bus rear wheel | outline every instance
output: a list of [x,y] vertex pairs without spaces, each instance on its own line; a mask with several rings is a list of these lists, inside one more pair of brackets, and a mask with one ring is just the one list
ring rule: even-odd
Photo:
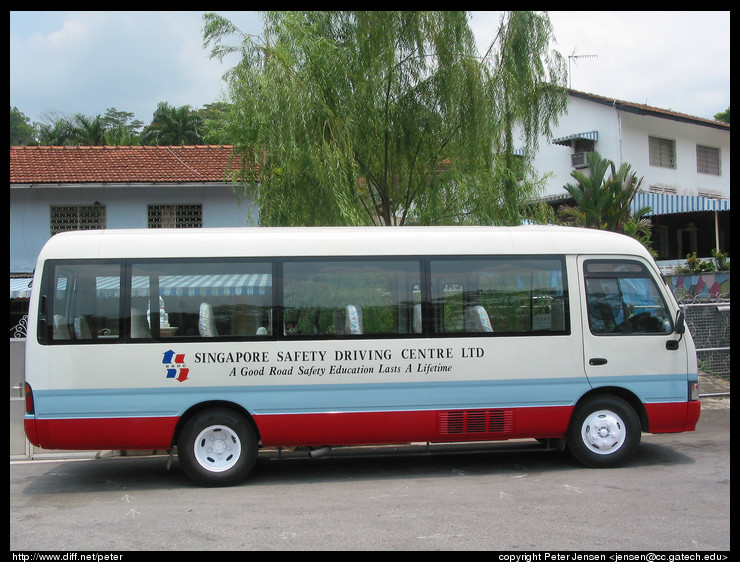
[[575,409],[568,432],[567,447],[573,457],[586,466],[598,468],[608,468],[620,466],[634,454],[640,442],[641,436],[641,424],[638,414],[628,402],[616,396],[604,395],[590,398]]
[[230,486],[238,483],[246,477],[256,462],[258,442],[254,428],[243,416],[231,410],[222,408],[214,408],[197,413],[183,426],[178,443],[178,455],[182,469],[195,483],[205,486]]

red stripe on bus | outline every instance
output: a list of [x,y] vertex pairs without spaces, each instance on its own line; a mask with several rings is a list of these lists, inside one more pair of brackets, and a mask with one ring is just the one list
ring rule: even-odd
[[129,418],[88,418],[66,419],[24,419],[25,430],[30,441],[36,446],[49,449],[90,450],[109,449],[113,450],[138,449],[169,449],[172,445],[172,439],[179,417],[147,417]]
[[[551,406],[528,408],[500,408],[484,410],[409,411],[258,415],[254,416],[263,446],[300,446],[379,444],[417,442],[505,440],[506,439],[564,437],[574,406]],[[173,417],[122,418],[25,419],[26,434],[33,444],[42,448],[80,450],[168,449],[172,447],[174,434],[179,418]],[[645,404],[652,433],[693,431],[699,418],[700,402],[693,402]],[[478,422],[487,415],[494,416],[505,415],[506,422],[482,425]],[[467,421],[456,420],[463,414]]]
[[[558,407],[524,408],[499,408],[487,410],[416,411],[335,413],[254,416],[264,446],[388,444],[421,441],[462,441],[491,440],[533,437],[561,437],[566,433],[573,406]],[[470,422],[458,431],[458,426],[440,428],[442,415],[463,413],[470,418],[478,418],[477,414],[488,412],[508,412],[511,418],[508,424],[501,428],[477,425],[478,421]]]
[[701,406],[699,401],[691,401],[687,402],[667,403],[648,403],[644,405],[649,419],[649,426],[648,431],[652,433],[674,433],[688,431],[694,431],[700,415]]

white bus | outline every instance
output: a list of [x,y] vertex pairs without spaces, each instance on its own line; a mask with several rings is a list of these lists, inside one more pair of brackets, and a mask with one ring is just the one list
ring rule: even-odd
[[26,357],[26,434],[33,445],[49,449],[176,450],[184,473],[201,485],[232,485],[250,472],[260,447],[323,447],[377,444],[463,442],[532,438],[563,446],[588,467],[617,467],[633,454],[643,433],[694,431],[700,413],[696,352],[676,302],[644,246],[625,236],[587,229],[526,227],[276,228],[87,231],[57,234],[39,255],[32,289]]

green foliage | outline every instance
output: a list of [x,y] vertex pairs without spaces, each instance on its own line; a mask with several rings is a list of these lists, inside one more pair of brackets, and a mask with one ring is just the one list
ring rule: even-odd
[[680,272],[687,273],[697,273],[719,271],[729,271],[731,265],[727,260],[727,254],[723,253],[716,249],[712,249],[711,253],[714,259],[709,259],[703,260],[697,257],[696,252],[691,253],[686,256],[686,263],[684,267],[680,269]]
[[30,119],[27,117],[16,107],[10,106],[10,146],[35,144],[35,129],[30,123]]
[[223,102],[215,102],[217,103],[207,104],[201,109],[197,111],[202,120],[202,135],[204,144],[219,145],[228,145],[232,144],[231,138],[232,136],[229,126],[230,121],[228,115],[231,109],[231,105]]
[[723,122],[730,123],[730,107],[728,107],[725,111],[715,114],[714,117],[715,119]]
[[649,218],[636,215],[627,218],[622,224],[622,233],[636,239],[644,245],[654,258],[658,257],[657,253],[652,247],[651,235],[652,229],[652,223]]
[[[231,109],[231,105],[224,103],[209,104],[200,110],[192,110],[190,106],[174,107],[165,102],[161,102],[154,113],[152,123],[145,127],[141,121],[135,120],[133,113],[118,110],[114,107],[107,109],[105,115],[92,118],[81,114],[60,117],[54,116],[47,117],[46,122],[38,126],[38,141],[34,136],[26,143],[59,146],[68,145],[110,145],[127,146],[143,144],[176,145],[188,144],[193,145],[206,143],[213,144],[231,144],[230,139],[231,132],[227,126],[229,122],[225,117]],[[11,145],[14,133],[19,128],[13,126],[14,119],[19,122],[18,116],[23,114],[11,108]]]
[[187,105],[179,107],[170,106],[167,102],[160,102],[153,115],[152,123],[143,130],[141,137],[141,143],[147,145],[171,146],[176,145],[193,145],[202,144],[201,130],[203,121],[200,115]]
[[93,118],[80,114],[76,114],[70,118],[63,117],[46,124],[40,125],[40,143],[44,145],[66,146],[75,145],[100,145],[105,144],[105,128],[99,115]]
[[[521,205],[534,194],[538,184],[521,180],[528,166],[513,155],[512,127],[521,122],[528,148],[566,106],[565,73],[561,58],[547,54],[552,33],[547,16],[519,12],[508,15],[486,57],[479,58],[466,13],[460,12],[265,12],[262,37],[243,36],[234,25],[214,13],[204,16],[204,41],[216,59],[236,51],[242,59],[227,75],[233,109],[229,114],[235,144],[243,163],[238,178],[245,188],[256,190],[262,224],[275,225],[385,224],[516,223]],[[236,45],[226,42],[236,36]]]
[[[631,170],[631,166],[625,163],[617,170],[614,162],[601,157],[596,151],[588,153],[588,167],[585,173],[580,170],[574,170],[571,175],[577,183],[564,185],[565,189],[575,201],[575,205],[561,207],[559,213],[563,219],[583,227],[623,232],[625,222],[632,216],[630,205],[642,182]],[[633,214],[636,220],[649,212],[650,208],[644,207]],[[610,176],[606,178],[606,172],[611,172]]]
[[602,158],[598,152],[593,151],[588,154],[588,164],[587,171],[575,170],[570,174],[577,182],[564,185],[565,189],[575,201],[575,205],[567,205],[559,208],[558,215],[563,223],[585,227],[623,233],[637,239],[655,256],[655,252],[650,246],[651,222],[645,215],[651,211],[650,207],[644,207],[632,212],[630,206],[642,182],[642,178],[638,178],[626,162],[617,169],[613,161]]
[[142,125],[141,121],[133,120],[133,113],[119,111],[114,108],[109,108],[104,116],[89,117],[82,114],[76,114],[71,117],[50,117],[47,123],[39,125],[39,143],[43,145],[66,146],[84,145],[89,146],[116,145],[130,145],[139,143],[138,131]]
[[717,249],[712,249],[711,253],[716,263],[717,271],[728,271],[730,268],[730,264],[727,254],[721,252]]
[[557,225],[562,223],[556,212],[554,207],[544,202],[540,202],[524,208],[521,215],[521,222],[545,225]]

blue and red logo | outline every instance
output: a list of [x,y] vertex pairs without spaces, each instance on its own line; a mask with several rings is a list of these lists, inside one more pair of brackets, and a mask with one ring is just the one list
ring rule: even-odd
[[164,353],[162,362],[166,368],[166,378],[173,378],[181,382],[185,381],[188,377],[189,369],[185,365],[185,354],[178,354],[171,350],[169,350]]

